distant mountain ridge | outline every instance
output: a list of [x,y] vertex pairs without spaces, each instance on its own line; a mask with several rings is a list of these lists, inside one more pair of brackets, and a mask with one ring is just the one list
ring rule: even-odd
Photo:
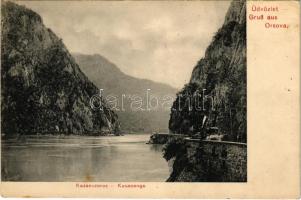
[[[120,90],[124,93],[131,93],[147,89],[148,88],[156,90],[156,93],[167,94],[165,93],[170,91],[175,92],[177,89],[164,83],[161,83],[146,79],[137,78],[126,74],[119,69],[117,65],[112,62],[108,59],[101,55],[97,54],[90,55],[78,53],[71,53],[83,71],[95,84],[99,84],[100,82],[109,84],[112,86],[109,90],[112,91]],[[126,85],[121,85],[117,83],[126,83]],[[98,86],[107,87],[107,84]]]
[[2,2],[1,7],[1,115],[1,129],[2,134],[10,135],[15,134],[54,134],[58,133],[71,134],[85,134],[96,133],[100,134],[106,131],[115,131],[119,129],[119,123],[116,113],[109,109],[106,102],[102,101],[102,111],[96,110],[92,110],[90,106],[90,97],[98,93],[98,89],[82,72],[60,38],[57,37],[50,29],[45,27],[41,18],[38,14],[27,8],[11,2]]
[[[175,98],[176,91],[178,90],[166,84],[160,83],[145,79],[141,79],[133,77],[124,73],[113,63],[106,58],[98,54],[90,55],[86,55],[77,53],[73,53],[73,56],[82,70],[89,78],[92,81],[100,88],[104,89],[104,95],[115,95],[119,97],[123,94],[128,95],[137,95],[143,98],[144,106],[146,102],[146,95],[147,89],[150,89],[149,93],[161,99],[166,95]],[[126,131],[139,132],[145,131],[146,132],[161,131],[168,132],[168,123],[170,112],[167,108],[167,110],[159,109],[155,111],[133,111],[129,109],[130,105],[130,102],[125,102],[125,111],[116,111],[120,120],[122,129]]]

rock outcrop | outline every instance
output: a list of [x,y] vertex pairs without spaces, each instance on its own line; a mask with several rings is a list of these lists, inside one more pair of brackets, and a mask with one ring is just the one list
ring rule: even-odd
[[[240,0],[238,1],[233,1],[228,11],[223,25],[218,31],[214,37],[212,42],[206,50],[205,57],[200,60],[193,70],[190,82],[178,93],[177,98],[173,105],[169,125],[170,130],[174,133],[185,134],[190,134],[192,138],[169,140],[164,149],[164,157],[167,161],[172,162],[172,172],[167,181],[194,182],[243,182],[247,181],[247,166],[246,99],[246,0]],[[205,138],[214,138],[220,141],[205,140]]]
[[164,144],[168,143],[169,140],[177,139],[179,138],[183,138],[186,136],[182,134],[176,134],[160,133],[155,133],[150,136],[150,139],[147,144]]
[[110,131],[116,131],[120,128],[116,113],[110,110],[103,100],[101,102],[101,109],[92,110],[89,103],[90,97],[98,93],[98,89],[82,72],[72,56],[68,51],[60,38],[57,37],[50,29],[45,27],[41,18],[38,14],[29,9],[11,2],[2,2],[1,11],[2,11],[1,26],[2,35],[1,42],[1,105],[2,119],[1,124],[2,130],[2,134],[10,135],[15,134],[45,134],[49,133],[53,134],[57,133],[74,134],[100,134]]
[[173,138],[164,146],[164,157],[172,166],[172,171],[169,178],[166,180],[169,182],[247,182],[247,145],[244,143],[231,142],[194,139],[180,138]]
[[226,135],[228,141],[247,142],[246,129],[247,125],[246,120],[246,4],[245,0],[233,1],[226,15],[223,26],[218,30],[211,43],[207,49],[204,57],[197,64],[193,70],[190,82],[178,93],[177,98],[173,105],[170,118],[169,125],[170,130],[174,133],[185,134],[194,134],[199,133],[204,135],[211,131],[219,132],[219,134]]

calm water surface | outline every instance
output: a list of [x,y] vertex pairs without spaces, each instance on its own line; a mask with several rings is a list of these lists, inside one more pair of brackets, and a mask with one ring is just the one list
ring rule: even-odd
[[106,182],[115,181],[123,181],[132,182],[141,181],[145,182],[152,181],[165,181],[169,175],[169,168],[167,163],[162,156],[162,145],[150,145],[144,144],[149,140],[149,135],[139,135],[127,135],[118,137],[114,136],[97,137],[75,136],[66,136],[62,137],[50,136],[46,136],[17,139],[2,140],[2,181],[102,181]]

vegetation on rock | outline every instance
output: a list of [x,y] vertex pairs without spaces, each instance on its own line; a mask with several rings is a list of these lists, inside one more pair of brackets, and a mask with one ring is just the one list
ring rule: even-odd
[[[204,57],[198,63],[193,70],[190,82],[177,94],[177,98],[172,107],[169,125],[170,130],[174,133],[185,134],[193,134],[207,132],[212,127],[216,127],[221,134],[227,135],[227,140],[242,142],[247,142],[246,129],[247,125],[246,120],[246,4],[244,0],[233,1],[227,13],[224,24],[218,31],[214,37],[212,42],[207,49]],[[202,110],[195,110],[196,102],[194,97],[200,93],[204,105]]]
[[62,41],[49,29],[44,26],[41,17],[31,10],[11,2],[2,2],[1,13],[1,91],[2,134],[10,135],[15,134],[53,134],[57,133],[74,134],[102,134],[107,131],[119,129],[119,123],[116,114],[109,109],[105,102],[102,102],[102,111],[96,110],[91,110],[89,102],[91,96],[98,93],[98,89],[82,72],[66,48]]

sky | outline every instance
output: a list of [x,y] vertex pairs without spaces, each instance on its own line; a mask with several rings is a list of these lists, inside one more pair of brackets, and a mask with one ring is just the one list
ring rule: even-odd
[[185,83],[189,82],[192,70],[196,64],[204,55],[206,48],[210,43],[213,36],[222,25],[228,8],[231,1],[149,1],[145,2],[131,1],[39,1],[23,1],[18,4],[20,4],[30,8],[42,16],[44,24],[59,36],[67,47],[70,52],[74,52],[86,54],[99,54],[105,57],[118,66],[124,73],[140,78],[144,78],[159,82],[165,83],[177,88],[182,88]]

